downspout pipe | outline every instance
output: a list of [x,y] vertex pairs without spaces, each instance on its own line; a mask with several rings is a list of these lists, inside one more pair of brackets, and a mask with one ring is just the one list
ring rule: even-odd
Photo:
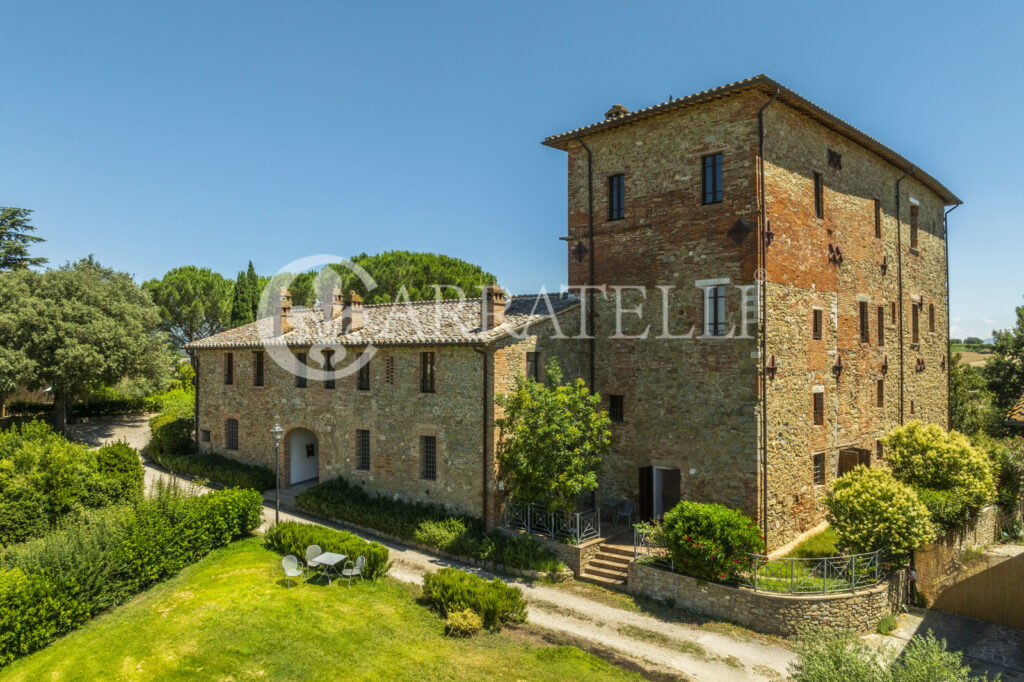
[[488,377],[488,355],[486,349],[474,346],[472,350],[481,355],[482,362],[482,514],[485,530],[488,530],[488,486],[490,482],[490,472],[488,466],[488,390],[489,386]]
[[900,381],[899,392],[900,396],[899,405],[899,424],[904,425],[904,408],[905,392],[904,388],[905,376],[904,337],[904,313],[902,263],[902,236],[901,213],[901,196],[900,187],[903,180],[914,173],[916,168],[912,166],[896,181],[895,190],[895,210],[897,241],[897,268],[898,290],[899,338],[899,356]]
[[588,252],[589,270],[588,281],[589,287],[587,292],[589,313],[587,317],[587,331],[589,346],[589,388],[591,393],[595,392],[595,361],[596,345],[594,332],[596,312],[594,305],[595,266],[594,253],[594,214],[593,173],[592,152],[588,145],[584,142],[581,134],[577,134],[576,138],[585,151],[587,156],[588,218]]
[[767,388],[767,373],[765,367],[767,360],[767,331],[766,272],[767,250],[766,229],[767,225],[764,159],[764,120],[763,115],[766,108],[774,102],[781,91],[777,89],[766,103],[759,108],[757,117],[758,123],[758,153],[760,204],[760,268],[761,336],[760,363],[762,410],[761,421],[761,439],[762,493],[761,497],[763,536],[766,547],[768,543],[768,443],[767,415],[768,411]]
[[947,430],[951,430],[952,426],[951,421],[951,370],[952,360],[949,341],[950,337],[950,297],[949,274],[949,253],[948,230],[948,215],[962,204],[962,202],[954,205],[943,213],[943,234],[945,250],[946,290],[947,353],[946,354],[947,362],[946,366],[947,378]]

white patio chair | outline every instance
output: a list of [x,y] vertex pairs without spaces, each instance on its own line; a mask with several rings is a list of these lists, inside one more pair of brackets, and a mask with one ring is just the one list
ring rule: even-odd
[[292,555],[287,555],[282,560],[282,565],[286,578],[286,586],[290,587],[292,577],[293,578],[297,578],[304,575],[304,570],[296,557]]
[[[320,564],[314,559],[324,553],[318,545],[309,545],[305,551],[305,556],[307,569],[312,570],[319,568]],[[304,578],[307,580],[309,579],[308,575]]]
[[636,503],[632,500],[627,500],[619,509],[616,516],[615,523],[617,524],[619,519],[624,515],[627,519],[627,523],[631,526],[631,520],[632,514],[636,513]]
[[352,577],[358,576],[361,582],[363,581],[362,570],[365,564],[365,556],[359,556],[354,563],[350,561],[347,561],[341,573],[342,577],[348,578],[348,586],[350,586]]

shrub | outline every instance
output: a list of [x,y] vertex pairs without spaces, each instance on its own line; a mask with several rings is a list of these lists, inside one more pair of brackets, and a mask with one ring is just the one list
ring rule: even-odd
[[447,616],[445,626],[445,634],[454,637],[470,637],[474,635],[483,628],[483,624],[479,614],[468,608],[461,611],[450,612]]
[[902,560],[910,550],[932,541],[935,534],[929,511],[910,486],[897,480],[887,469],[871,469],[860,466],[837,480],[826,498],[827,519],[837,533],[839,549],[851,553],[863,553],[881,549],[885,560],[892,562]]
[[973,515],[968,501],[959,495],[958,491],[952,490],[937,490],[913,486],[918,498],[928,509],[932,519],[939,529],[948,529],[968,521]]
[[194,423],[192,417],[183,417],[167,412],[163,412],[150,419],[151,439],[146,452],[153,454],[180,454],[187,453],[193,450],[192,434]]
[[663,524],[665,541],[679,571],[698,578],[717,581],[736,581],[741,574],[753,568],[755,561],[750,555],[764,553],[765,546],[755,523],[739,511],[722,505],[684,501],[665,514]]
[[542,571],[556,571],[564,567],[553,554],[536,539],[530,536],[509,536],[499,531],[485,532],[482,520],[466,515],[451,512],[441,505],[402,501],[370,494],[362,487],[339,477],[321,483],[299,494],[295,500],[299,508],[321,516],[370,528],[407,540],[413,540],[431,548],[515,568]]
[[215,453],[185,453],[181,454],[165,453],[151,450],[146,453],[154,462],[173,472],[186,474],[230,487],[250,488],[261,492],[274,487],[274,473],[266,467],[240,462]]
[[996,501],[1008,516],[1014,516],[1020,505],[1021,496],[1024,492],[1024,437],[996,439],[985,436],[979,436],[974,440],[976,447],[986,452],[992,462],[997,481]]
[[95,453],[98,473],[106,480],[109,499],[121,502],[130,502],[141,499],[144,487],[144,472],[140,462],[140,453],[122,440],[99,448]]
[[879,634],[887,635],[893,632],[896,628],[898,623],[896,617],[891,614],[887,614],[882,617],[877,625],[876,629]]
[[852,631],[837,631],[826,628],[807,628],[800,629],[796,644],[796,658],[790,665],[788,671],[791,679],[795,682],[880,682],[887,680],[886,668],[891,659],[891,655],[863,641]]
[[271,527],[265,534],[265,541],[268,547],[283,554],[292,554],[304,560],[306,548],[311,545],[318,545],[323,550],[347,555],[353,561],[360,555],[367,557],[363,572],[364,578],[372,580],[385,575],[391,567],[388,548],[377,542],[368,542],[349,532],[336,530],[316,525],[294,522],[284,522]]
[[0,552],[0,665],[41,647],[61,635],[75,629],[97,613],[128,600],[132,595],[174,574],[216,548],[251,532],[259,523],[262,506],[261,495],[249,490],[228,490],[190,497],[174,486],[158,485],[152,497],[139,501],[135,507],[122,506],[88,512],[81,519],[43,537]]
[[968,437],[956,431],[946,432],[936,424],[924,425],[917,420],[906,425],[892,428],[883,440],[887,452],[886,461],[896,479],[916,487],[952,492],[964,502],[969,517],[977,513],[981,507],[995,499],[995,489],[991,462],[984,452],[972,446]]
[[429,573],[424,576],[423,597],[446,617],[451,613],[470,609],[479,614],[484,627],[495,632],[508,624],[525,623],[527,616],[527,605],[520,589],[497,578],[487,581],[477,576],[455,568],[444,568],[435,573]]

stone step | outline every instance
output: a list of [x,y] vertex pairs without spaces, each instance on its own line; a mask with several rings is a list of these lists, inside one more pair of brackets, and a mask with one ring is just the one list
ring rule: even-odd
[[592,582],[609,587],[616,588],[622,588],[625,584],[625,577],[615,578],[611,578],[584,571],[579,578]]
[[586,570],[597,569],[619,573],[626,574],[628,568],[628,564],[602,560],[599,555],[587,563]]
[[625,582],[627,576],[627,572],[614,569],[607,569],[599,567],[595,567],[593,563],[589,563],[584,573],[589,576],[598,576],[622,582]]
[[593,559],[620,566],[624,569],[632,560],[632,557],[626,557],[619,555],[611,554],[607,554],[603,552],[598,552],[593,558]]

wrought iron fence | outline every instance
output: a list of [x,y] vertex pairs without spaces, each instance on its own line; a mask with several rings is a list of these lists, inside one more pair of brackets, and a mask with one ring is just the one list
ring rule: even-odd
[[519,530],[577,544],[593,538],[600,537],[601,531],[599,509],[594,509],[567,515],[557,512],[549,512],[544,506],[512,499],[506,504],[504,524],[507,528]]
[[[773,559],[763,555],[751,555],[753,568],[741,577],[740,584],[759,591],[799,594],[819,594],[851,591],[876,585],[886,577],[880,561],[880,549],[870,553],[818,558],[783,558]],[[672,571],[676,571],[673,559],[665,543],[659,527],[640,525],[634,528],[634,557],[636,561],[653,565]]]

